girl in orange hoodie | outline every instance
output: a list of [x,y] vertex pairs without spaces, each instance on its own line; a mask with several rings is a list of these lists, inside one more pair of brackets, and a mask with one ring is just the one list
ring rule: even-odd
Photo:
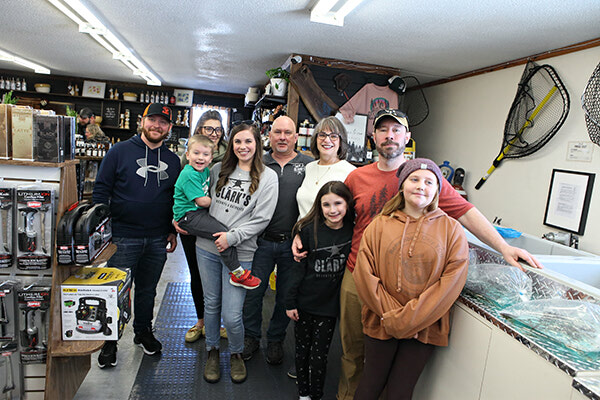
[[462,228],[459,223],[437,208],[438,197],[443,177],[437,165],[429,159],[418,158],[404,163],[398,171],[400,190],[384,207],[380,215],[374,219],[364,232],[353,274],[358,293],[363,303],[362,315],[363,331],[365,335],[365,365],[362,377],[354,399],[378,399],[387,384],[387,399],[411,399],[413,390],[423,369],[435,346],[447,346],[449,330],[449,310],[459,295],[466,281],[468,262],[468,244]]

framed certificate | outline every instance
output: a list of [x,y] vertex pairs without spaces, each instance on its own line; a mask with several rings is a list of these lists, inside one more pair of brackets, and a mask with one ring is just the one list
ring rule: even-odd
[[580,235],[584,234],[591,197],[595,174],[590,173],[553,169],[544,220],[545,225],[558,228],[573,233]]

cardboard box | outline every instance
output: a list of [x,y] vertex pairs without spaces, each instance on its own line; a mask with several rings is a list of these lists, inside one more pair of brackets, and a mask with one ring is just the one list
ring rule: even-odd
[[62,323],[62,340],[118,340],[130,318],[131,312],[130,292],[131,288],[131,275],[128,269],[89,266],[82,268],[62,283],[61,288]]
[[0,159],[10,159],[12,156],[12,139],[11,135],[12,131],[12,105],[4,104],[0,104]]
[[16,160],[33,161],[34,157],[33,146],[33,109],[26,107],[17,106],[12,108],[11,112],[12,116],[12,150],[13,154],[12,158]]

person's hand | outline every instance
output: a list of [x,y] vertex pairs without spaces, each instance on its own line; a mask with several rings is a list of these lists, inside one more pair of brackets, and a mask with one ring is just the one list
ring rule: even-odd
[[509,264],[522,270],[524,270],[522,266],[518,262],[519,258],[528,264],[533,268],[543,269],[543,265],[533,256],[526,250],[508,245],[502,248],[501,253],[504,258]]
[[167,253],[173,253],[177,246],[177,235],[173,233],[170,233],[167,237],[167,247],[166,249]]
[[229,244],[228,244],[226,236],[226,232],[218,232],[212,235],[216,237],[215,244],[219,252],[222,252],[228,248],[229,248]]
[[173,219],[172,223],[175,228],[175,229],[179,234],[188,235],[189,235],[189,233],[181,228],[179,226],[178,222],[174,220]]
[[300,249],[304,248],[302,242],[298,234],[296,234],[293,239],[292,243],[292,247],[291,247],[295,262],[299,262],[308,255],[308,251],[300,252]]
[[286,310],[286,315],[291,319],[295,321],[298,321],[299,319],[298,309],[293,309],[291,310]]

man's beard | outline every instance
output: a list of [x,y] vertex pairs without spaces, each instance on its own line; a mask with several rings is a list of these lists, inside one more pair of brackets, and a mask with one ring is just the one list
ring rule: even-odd
[[[141,128],[142,132],[142,135],[150,142],[155,144],[160,143],[169,135],[169,131],[168,131],[163,134],[158,138],[155,138],[150,135],[148,130],[144,127]],[[159,132],[157,131],[155,130],[155,132]]]
[[[400,145],[400,143],[395,142],[388,140],[377,146],[376,147],[379,157],[389,160],[395,159],[403,154],[405,149],[405,145]],[[390,144],[394,144],[398,146],[396,149],[387,149],[383,147]]]

